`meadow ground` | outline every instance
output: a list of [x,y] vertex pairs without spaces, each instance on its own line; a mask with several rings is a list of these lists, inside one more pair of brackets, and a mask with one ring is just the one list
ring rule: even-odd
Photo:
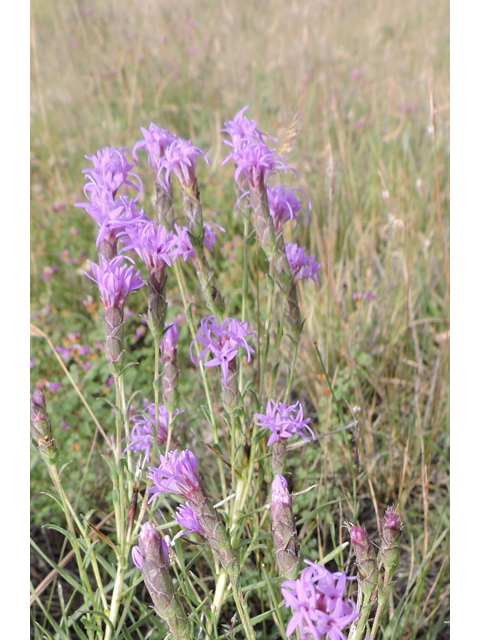
[[[234,213],[235,196],[231,165],[221,166],[227,151],[218,130],[245,104],[261,129],[281,139],[297,113],[299,130],[288,158],[299,174],[295,185],[305,190],[313,204],[308,228],[302,220],[294,237],[322,262],[321,285],[301,287],[301,306],[305,319],[292,393],[306,405],[316,433],[326,432],[352,421],[351,408],[360,406],[360,426],[351,438],[341,434],[320,440],[313,454],[299,448],[296,468],[303,487],[317,482],[316,500],[333,503],[299,528],[299,543],[321,558],[346,539],[345,519],[358,521],[378,541],[379,520],[386,506],[397,503],[405,524],[401,558],[392,600],[400,614],[388,637],[408,640],[449,638],[449,6],[447,1],[388,3],[377,0],[198,2],[131,2],[58,0],[50,3],[33,0],[31,18],[31,281],[32,323],[48,335],[54,346],[87,346],[68,361],[69,372],[102,425],[113,424],[110,407],[95,398],[114,398],[101,348],[103,328],[97,291],[83,274],[87,259],[96,260],[94,221],[73,204],[83,201],[85,157],[107,146],[132,147],[151,122],[175,132],[205,150],[212,164],[198,167],[205,219],[222,225],[227,231],[212,259],[231,314],[240,306],[243,224]],[[44,338],[33,337],[31,383],[43,385],[63,462],[72,461],[65,472],[67,492],[83,514],[94,508],[99,519],[106,514],[108,471],[99,454],[103,451],[90,416]],[[63,522],[55,503],[44,493],[51,487],[38,454],[31,450],[32,537],[43,550],[57,560],[65,551],[61,538],[41,525]],[[141,364],[135,374],[128,372],[128,388],[151,387],[150,342],[138,317],[147,296],[139,293],[129,320],[129,346]],[[179,427],[186,438],[209,440],[201,419],[195,436],[190,425],[195,421],[196,381],[186,345],[180,352],[183,396],[190,399]],[[40,596],[53,616],[61,617],[62,603],[54,584]],[[50,569],[35,550],[32,554],[32,583],[35,588]],[[352,574],[354,559],[349,547],[336,561]],[[141,175],[148,195],[141,204],[150,208],[151,178],[145,166]],[[42,622],[45,615],[34,604],[31,617]],[[178,291],[171,291],[171,306],[179,302]],[[312,509],[310,494],[301,507]]]

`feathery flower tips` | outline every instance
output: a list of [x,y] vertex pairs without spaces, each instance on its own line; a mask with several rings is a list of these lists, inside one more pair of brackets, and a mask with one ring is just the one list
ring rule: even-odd
[[177,380],[179,373],[177,365],[177,346],[179,334],[178,324],[174,323],[169,326],[165,325],[167,327],[161,343],[162,382],[162,388],[164,403],[168,410],[172,411],[178,408],[178,397]]
[[[125,451],[129,449],[137,453],[144,452],[147,461],[150,461],[150,452],[153,445],[153,437],[155,422],[155,404],[151,403],[144,411],[133,416],[134,424],[130,436],[130,443]],[[168,412],[165,406],[159,405],[159,412],[157,442],[159,444],[163,444],[167,441],[169,420]]]
[[378,572],[376,555],[372,544],[365,529],[354,524],[350,529],[350,534],[355,554],[358,571],[357,580],[367,602],[369,601],[371,595],[374,591],[378,584]]
[[118,256],[109,261],[102,257],[102,267],[90,261],[94,273],[93,277],[86,273],[88,277],[97,283],[104,306],[105,314],[104,318],[106,338],[105,355],[112,372],[115,376],[120,372],[124,353],[122,334],[124,319],[124,306],[127,298],[131,291],[141,288],[145,283],[139,271],[134,272],[134,265],[122,264],[124,260],[132,260],[122,256]]
[[294,435],[298,435],[310,443],[310,437],[305,433],[305,429],[311,434],[312,440],[315,440],[315,434],[308,425],[310,418],[303,418],[303,408],[300,401],[290,406],[282,403],[269,400],[267,406],[265,414],[255,413],[254,417],[257,421],[257,426],[270,429],[271,434],[267,443],[267,447],[273,444],[272,455],[272,469],[274,474],[281,474],[284,468],[286,461],[286,440]]
[[257,129],[257,124],[255,120],[250,120],[243,114],[250,106],[246,105],[238,112],[232,120],[225,123],[225,128],[219,131],[229,134],[231,138],[231,142],[224,140],[224,143],[232,147],[237,151],[250,142],[263,142],[263,135],[276,141],[276,139]]
[[251,334],[257,341],[257,335],[251,324],[247,321],[243,322],[233,318],[226,318],[222,323],[214,315],[201,319],[200,328],[190,346],[190,354],[192,362],[196,362],[193,353],[193,345],[196,340],[204,347],[199,356],[198,361],[202,360],[209,352],[215,357],[205,363],[206,367],[220,366],[222,371],[222,399],[227,410],[233,409],[238,401],[237,375],[236,356],[240,346],[246,350],[248,362],[255,350],[247,343],[246,338]]
[[53,438],[52,427],[46,411],[46,405],[44,393],[36,387],[31,395],[31,411],[30,415],[31,425],[31,436],[37,443],[39,452],[41,456],[46,462],[54,464],[58,458],[58,450]]
[[316,284],[320,285],[319,272],[322,263],[317,263],[315,255],[305,255],[305,247],[299,247],[293,243],[286,243],[286,249],[287,257],[291,270],[294,285],[298,280],[311,278]]
[[188,618],[183,605],[177,594],[169,573],[168,560],[168,549],[165,542],[160,537],[154,526],[149,521],[143,525],[138,538],[139,544],[137,552],[132,550],[132,558],[136,566],[141,570],[145,584],[151,596],[156,613],[167,622],[173,637],[177,640],[186,640],[191,638],[191,632],[188,622]]
[[284,223],[290,220],[296,220],[295,229],[299,223],[298,213],[304,211],[306,218],[306,223],[308,226],[309,220],[308,213],[301,200],[295,196],[295,191],[300,192],[305,198],[309,208],[311,211],[311,202],[303,190],[299,188],[290,188],[286,185],[279,185],[271,188],[267,184],[267,193],[270,212],[274,222],[275,233],[278,235],[282,229]]
[[198,460],[189,450],[184,450],[179,453],[175,450],[169,452],[168,457],[160,456],[161,463],[159,468],[149,467],[151,473],[147,475],[153,482],[153,486],[146,492],[152,494],[150,501],[156,496],[165,492],[177,494],[184,497],[195,514],[204,535],[212,549],[217,555],[222,565],[230,576],[236,577],[238,573],[238,563],[225,528],[217,512],[211,504],[208,498],[198,471]]
[[[135,174],[130,173],[134,165],[128,161],[124,153],[119,149],[107,147],[95,155],[85,157],[92,162],[94,168],[87,168],[83,170],[86,180],[89,180],[99,187],[107,190],[114,198],[119,188],[123,185],[127,185],[140,192],[142,187],[140,179]],[[133,177],[137,179],[139,183],[138,185],[131,181],[128,177]]]
[[183,535],[194,532],[198,532],[205,537],[206,533],[201,524],[196,513],[191,506],[188,501],[184,505],[180,505],[173,517],[177,522],[179,524],[187,530],[180,535]]
[[391,577],[396,570],[399,564],[400,548],[399,549],[401,535],[404,527],[400,515],[396,512],[395,507],[392,506],[387,508],[382,525],[381,544],[379,554],[379,561],[385,567],[386,575],[386,579]]
[[288,491],[286,479],[281,475],[276,475],[272,483],[270,510],[272,529],[272,535],[276,558],[280,573],[285,579],[295,579],[298,573],[298,567],[300,560],[300,554],[292,506],[292,497]]
[[346,574],[342,572],[331,573],[321,565],[315,564],[307,560],[308,567],[304,569],[297,580],[288,580],[282,583],[281,592],[285,599],[285,605],[293,609],[294,613],[286,629],[286,635],[291,636],[297,628],[303,640],[326,640],[347,640],[342,630],[359,617],[354,601],[350,599],[344,600],[344,595],[347,578]]

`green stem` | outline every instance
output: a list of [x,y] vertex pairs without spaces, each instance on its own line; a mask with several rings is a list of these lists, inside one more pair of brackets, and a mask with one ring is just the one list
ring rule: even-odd
[[230,576],[230,580],[232,587],[232,591],[241,620],[244,627],[245,633],[248,640],[256,640],[256,636],[247,611],[243,595],[237,586],[237,581],[234,576]]

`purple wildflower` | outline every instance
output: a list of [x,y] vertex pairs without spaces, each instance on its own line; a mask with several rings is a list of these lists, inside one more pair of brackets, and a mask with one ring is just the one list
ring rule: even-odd
[[168,355],[172,358],[176,356],[177,345],[178,341],[179,333],[178,325],[174,322],[169,325],[167,323],[164,327],[168,327],[165,332],[161,343],[161,347],[162,353],[166,353]]
[[197,515],[191,506],[188,501],[185,504],[178,507],[176,512],[173,517],[177,522],[179,524],[187,530],[180,535],[185,535],[193,532],[197,532],[204,536],[206,532],[202,526]]
[[[87,179],[91,180],[94,184],[104,188],[114,197],[119,187],[123,185],[127,185],[141,192],[141,181],[135,174],[131,174],[131,170],[134,165],[128,161],[124,153],[119,149],[107,147],[95,155],[85,157],[93,163],[93,168],[86,168],[83,171]],[[136,177],[140,184],[139,186],[129,180],[130,176]]]
[[162,269],[166,265],[171,266],[172,262],[171,255],[172,251],[175,247],[177,242],[176,238],[172,232],[168,232],[164,226],[155,224],[153,221],[149,220],[127,228],[126,232],[126,236],[123,240],[125,244],[123,251],[134,249],[148,268],[149,273]]
[[154,485],[146,492],[153,494],[150,502],[158,495],[165,492],[168,492],[181,495],[187,499],[191,498],[192,494],[203,491],[201,480],[198,471],[198,460],[187,448],[179,453],[175,450],[169,452],[167,457],[160,455],[161,464],[159,468],[149,467],[150,473],[147,477],[153,480]]
[[295,283],[302,279],[306,279],[311,278],[315,283],[320,284],[319,271],[322,263],[317,263],[315,255],[305,256],[305,247],[299,247],[293,243],[286,243],[286,251],[287,257],[292,273],[293,283]]
[[[136,567],[141,571],[143,571],[143,559],[141,551],[139,546],[133,546],[131,553],[133,562]],[[164,538],[161,538],[161,542],[163,550],[164,559],[168,562],[169,556],[168,545]],[[150,524],[149,522],[145,524]]]
[[225,132],[230,135],[232,142],[224,140],[225,144],[231,146],[237,151],[250,142],[259,142],[263,143],[263,135],[276,141],[276,139],[262,132],[257,129],[257,124],[255,120],[250,120],[244,116],[244,112],[249,108],[249,105],[245,105],[235,116],[232,120],[225,123],[225,128],[220,130],[221,132]]
[[[138,452],[145,451],[146,460],[150,462],[150,452],[153,445],[153,437],[155,422],[155,403],[150,403],[145,410],[133,416],[134,424],[130,436],[130,443],[124,452],[128,449]],[[158,421],[157,444],[163,444],[167,441],[169,421],[169,415],[166,407],[160,404],[158,414]]]
[[292,505],[292,497],[288,490],[286,479],[282,475],[276,474],[271,487],[271,494],[270,511],[272,527],[272,535],[276,558],[280,573],[285,579],[295,579],[298,573],[298,567],[300,560],[300,554]]
[[132,154],[135,161],[138,162],[136,154],[136,149],[145,149],[148,154],[148,163],[158,172],[160,168],[160,160],[165,155],[165,151],[177,138],[177,136],[166,129],[161,129],[151,122],[148,130],[142,127],[141,128],[144,138],[144,140],[137,142],[134,146]]
[[257,425],[263,428],[268,428],[272,433],[267,443],[268,446],[280,439],[286,439],[296,434],[309,442],[310,438],[302,431],[305,429],[309,431],[314,441],[315,439],[315,434],[308,425],[310,418],[303,419],[303,408],[300,401],[290,406],[284,404],[280,402],[276,403],[269,399],[265,414],[254,414],[254,417],[258,420]]
[[270,188],[267,184],[267,191],[270,213],[274,221],[275,230],[277,234],[282,230],[282,225],[289,220],[296,220],[295,229],[298,224],[298,213],[303,210],[306,216],[306,223],[308,226],[309,220],[307,210],[303,205],[302,200],[296,197],[295,191],[300,192],[305,198],[309,208],[311,211],[311,203],[303,190],[299,188],[290,188],[286,185],[280,185]]
[[87,277],[97,283],[103,303],[106,308],[123,308],[130,292],[140,288],[146,283],[140,275],[140,271],[134,272],[134,263],[130,266],[121,263],[125,260],[133,262],[130,258],[122,256],[118,256],[113,258],[109,261],[102,257],[102,267],[90,261],[94,275],[93,277],[86,273]]
[[30,368],[33,368],[35,365],[35,360],[34,358],[30,358]]
[[288,580],[282,583],[281,590],[285,600],[285,605],[295,610],[286,630],[286,635],[291,636],[297,627],[302,639],[323,640],[327,637],[331,640],[347,640],[342,630],[361,615],[356,610],[355,602],[350,599],[344,601],[344,594],[347,578],[346,574],[342,572],[331,573],[324,567],[306,560],[309,566],[304,569],[297,580]]
[[55,393],[60,387],[62,383],[58,382],[47,382],[47,387],[50,392]]
[[246,337],[253,334],[255,342],[257,337],[252,325],[248,321],[242,322],[233,318],[227,318],[220,324],[218,319],[213,315],[202,319],[200,323],[200,328],[190,346],[190,354],[192,362],[196,362],[193,356],[193,344],[197,339],[204,348],[198,357],[198,361],[203,359],[209,351],[215,357],[204,364],[209,367],[216,366],[220,366],[222,370],[225,384],[227,384],[229,362],[233,360],[236,356],[240,345],[246,350],[249,362],[254,349],[247,344]]
[[[175,223],[175,227],[178,239],[171,255],[174,260],[181,256],[185,262],[196,257],[196,253],[191,241],[187,227],[181,227]],[[216,240],[216,232],[211,228],[214,226],[224,233],[225,229],[219,225],[204,223],[204,245],[213,253],[213,245]]]
[[191,142],[181,139],[176,139],[170,146],[165,149],[165,154],[159,163],[160,168],[158,176],[161,180],[160,174],[162,169],[165,169],[165,183],[169,184],[169,178],[171,171],[175,174],[183,186],[191,186],[196,180],[196,166],[198,157],[202,155],[208,165],[209,161],[205,153],[198,148],[193,146]]
[[275,172],[292,170],[297,175],[295,170],[291,167],[287,166],[284,159],[276,154],[274,150],[269,149],[264,143],[254,143],[244,146],[240,149],[229,154],[222,164],[223,165],[231,159],[235,162],[236,168],[234,176],[237,182],[241,173],[242,173],[248,181],[250,188],[259,189],[263,189],[270,174]]
[[353,301],[357,302],[358,301],[362,299],[367,299],[367,300],[371,301],[375,298],[374,294],[370,293],[354,293],[352,296]]
[[52,280],[51,279],[52,275],[58,271],[58,267],[55,265],[51,266],[47,266],[43,268],[40,277],[40,279],[44,281],[44,282],[48,282]]

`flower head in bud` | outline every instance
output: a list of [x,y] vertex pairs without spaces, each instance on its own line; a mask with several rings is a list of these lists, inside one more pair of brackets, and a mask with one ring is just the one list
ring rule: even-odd
[[324,640],[326,637],[330,640],[346,640],[342,630],[359,617],[353,599],[344,600],[344,595],[347,578],[346,574],[342,572],[331,573],[321,565],[312,563],[307,560],[308,567],[304,569],[297,580],[288,580],[282,583],[281,592],[285,599],[285,605],[293,609],[294,613],[286,629],[286,635],[290,637],[298,627],[302,639]]
[[166,148],[172,144],[177,138],[177,136],[166,129],[161,129],[153,123],[151,123],[148,130],[142,127],[141,130],[144,137],[144,140],[137,142],[134,146],[132,154],[135,161],[138,162],[136,154],[137,149],[145,149],[148,154],[148,163],[158,172],[160,168],[160,160],[164,156]]
[[[172,258],[177,259],[180,255],[183,259],[185,263],[189,258],[195,258],[196,254],[189,235],[187,227],[180,227],[179,225],[175,224],[177,239],[175,247],[172,252]],[[212,227],[216,227],[224,233],[225,229],[219,225],[215,224],[204,223],[204,246],[213,252],[213,245],[216,241],[216,233]]]
[[395,507],[392,506],[387,508],[382,525],[381,543],[379,555],[379,558],[389,575],[392,575],[398,567],[400,554],[400,541],[402,532],[404,527],[400,515],[396,512]]
[[234,176],[237,182],[241,173],[243,173],[251,188],[263,188],[272,172],[275,172],[292,170],[296,176],[296,171],[291,167],[286,164],[284,159],[276,154],[274,150],[269,149],[264,143],[256,142],[244,146],[228,155],[222,164],[224,164],[233,158],[236,168]]
[[302,279],[306,279],[311,278],[316,284],[320,285],[319,270],[322,263],[317,263],[315,255],[305,256],[305,247],[299,247],[293,243],[286,243],[286,252],[288,261],[291,269],[293,281],[295,283]]
[[50,463],[55,463],[58,458],[58,451],[53,436],[51,424],[46,411],[46,404],[44,394],[39,388],[35,388],[31,395],[31,436],[37,443],[39,452],[43,459]]
[[167,322],[164,327],[167,328],[162,339],[161,348],[162,354],[167,354],[170,358],[175,357],[179,335],[179,329],[177,324],[174,322],[169,325]]
[[93,277],[86,273],[87,277],[97,283],[103,303],[106,308],[118,308],[123,309],[127,298],[131,291],[141,288],[145,283],[139,271],[134,272],[134,264],[130,265],[122,264],[124,260],[134,263],[130,258],[122,256],[118,256],[108,260],[102,257],[102,267],[88,260],[92,267],[94,275]]
[[377,586],[378,582],[378,572],[376,555],[372,544],[365,529],[354,524],[350,529],[350,534],[357,563],[358,571],[357,579],[361,589],[367,598],[371,595]]
[[[153,445],[153,437],[155,422],[155,403],[151,403],[140,413],[133,416],[134,424],[130,436],[130,443],[125,451],[129,449],[135,452],[144,452],[146,456],[146,460],[150,462],[150,452]],[[165,444],[168,434],[169,416],[168,412],[164,405],[160,405],[158,413],[158,421],[157,444]]]
[[[149,549],[152,547],[156,553],[156,548],[161,545],[164,559],[168,565],[169,552],[168,551],[168,546],[164,538],[161,538],[154,526],[149,522],[145,522],[138,536],[140,542],[142,541],[144,549]],[[142,552],[139,546],[134,546],[132,549],[132,559],[136,567],[141,571],[143,571],[143,559]]]
[[268,428],[272,433],[267,443],[268,446],[280,438],[285,439],[297,434],[307,441],[310,441],[309,436],[305,434],[304,429],[310,432],[313,440],[315,439],[314,433],[308,425],[310,418],[303,419],[303,408],[299,400],[293,405],[289,406],[280,402],[276,403],[269,399],[267,406],[266,414],[254,413],[254,417],[258,420],[257,425],[263,428]]
[[249,105],[245,105],[235,116],[232,120],[225,123],[225,128],[219,131],[229,134],[231,138],[231,142],[224,140],[225,144],[231,146],[236,150],[240,149],[251,142],[263,142],[263,135],[276,141],[276,139],[258,130],[256,121],[248,119],[243,113],[249,108]]
[[122,251],[135,250],[147,267],[149,273],[162,269],[166,265],[171,266],[172,263],[171,254],[176,245],[177,239],[172,232],[168,232],[164,226],[156,224],[153,221],[149,220],[127,228],[124,240],[125,245]]
[[309,222],[308,213],[306,209],[303,205],[302,200],[296,197],[295,191],[300,192],[305,198],[309,208],[311,211],[311,203],[303,190],[299,188],[294,188],[290,189],[287,185],[279,185],[271,188],[267,184],[267,194],[270,213],[274,221],[275,230],[277,234],[281,231],[283,224],[289,220],[296,220],[295,229],[299,222],[298,213],[304,210],[307,226]]
[[180,535],[183,535],[194,532],[198,532],[205,537],[206,533],[197,515],[187,500],[185,504],[178,507],[176,512],[173,517],[177,522],[179,524],[187,530]]
[[278,566],[281,575],[287,579],[292,579],[297,576],[300,559],[300,555],[292,506],[292,498],[288,490],[286,479],[281,475],[277,474],[272,482],[270,512],[271,517],[273,542]]
[[189,499],[193,493],[199,492],[203,492],[203,487],[200,476],[198,472],[198,460],[187,448],[179,453],[175,450],[169,452],[167,457],[160,455],[161,465],[157,468],[153,467],[149,467],[150,472],[147,477],[153,480],[153,486],[146,492],[153,494],[149,502],[155,497],[160,494],[166,492],[177,494]]
[[214,315],[201,319],[200,328],[190,346],[190,354],[192,362],[196,362],[193,356],[193,345],[196,340],[204,347],[197,360],[201,360],[210,352],[214,357],[204,364],[208,367],[221,366],[225,384],[227,383],[229,362],[235,358],[241,345],[246,351],[249,362],[254,349],[247,344],[246,337],[252,335],[256,341],[257,337],[252,325],[248,321],[242,322],[236,319],[227,318],[221,323]]
[[197,160],[199,156],[203,157],[208,165],[209,161],[205,153],[198,148],[193,146],[191,142],[181,139],[177,139],[168,146],[165,150],[165,154],[159,163],[160,171],[158,175],[159,179],[161,179],[160,173],[162,169],[165,169],[165,182],[168,186],[170,173],[172,172],[176,175],[182,186],[190,186],[197,180],[196,171]]
[[[100,187],[104,188],[114,197],[119,187],[123,185],[127,185],[133,187],[136,191],[141,191],[141,183],[139,177],[130,173],[134,165],[129,163],[124,153],[119,149],[107,147],[101,151],[97,151],[97,155],[84,156],[93,163],[93,168],[86,168],[83,171],[87,178]],[[140,184],[139,186],[129,180],[130,176],[136,177]]]

